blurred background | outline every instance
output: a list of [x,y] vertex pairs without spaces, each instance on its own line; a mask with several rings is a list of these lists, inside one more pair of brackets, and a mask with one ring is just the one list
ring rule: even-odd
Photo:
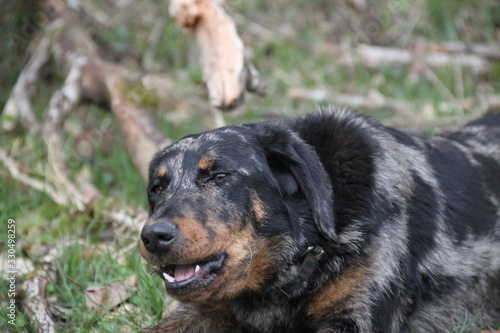
[[[374,116],[387,125],[419,134],[431,134],[454,127],[478,116],[500,110],[500,2],[496,0],[338,0],[227,0],[223,6],[235,23],[246,48],[246,53],[268,88],[266,97],[246,94],[244,103],[235,110],[222,113],[211,108],[199,61],[199,51],[195,37],[181,31],[168,13],[168,1],[142,0],[60,0],[66,11],[71,11],[74,23],[84,31],[101,60],[142,76],[140,85],[122,86],[124,100],[156,117],[158,130],[165,138],[176,140],[190,133],[208,130],[221,123],[236,124],[272,118],[292,118],[328,105],[356,110]],[[58,193],[58,187],[66,184],[45,172],[52,153],[42,135],[28,122],[14,120],[4,111],[0,119],[0,208],[0,226],[13,218],[16,222],[16,257],[19,268],[16,281],[16,326],[5,324],[8,286],[0,286],[0,326],[14,332],[41,331],[30,319],[23,283],[42,273],[47,281],[46,290],[41,296],[60,332],[107,332],[138,331],[159,321],[162,311],[169,311],[170,300],[165,299],[161,279],[151,275],[137,253],[138,228],[116,225],[120,218],[109,217],[109,212],[117,207],[130,208],[133,221],[147,210],[146,184],[124,144],[124,135],[109,103],[94,96],[74,105],[57,133],[62,140],[59,155],[64,161],[64,176],[80,193],[88,193],[78,185],[91,183],[95,196],[81,204],[71,198],[71,185]],[[0,1],[0,109],[4,109],[23,70],[29,68],[47,34],[58,34],[65,26],[53,25],[55,17],[40,0]],[[30,90],[30,107],[36,123],[49,117],[50,102],[67,77],[67,63],[53,50],[24,91]],[[118,294],[126,289],[115,305],[91,298],[100,290]],[[6,228],[0,232],[1,262],[5,271],[7,232]],[[43,260],[55,258],[48,269]],[[52,257],[50,250],[65,248]],[[457,325],[457,333],[465,327]]]

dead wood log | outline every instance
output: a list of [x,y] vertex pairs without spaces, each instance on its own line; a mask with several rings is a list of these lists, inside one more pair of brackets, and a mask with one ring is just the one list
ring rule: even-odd
[[[410,51],[401,49],[376,46],[361,44],[356,48],[355,53],[361,62],[367,66],[373,68],[378,68],[383,65],[409,65],[412,61],[413,56]],[[462,53],[451,54],[443,52],[428,52],[425,56],[425,64],[430,67],[452,66],[456,65],[469,68],[474,74],[485,74],[490,68],[490,64],[486,59],[478,55]]]
[[244,46],[237,32],[235,24],[222,8],[222,0],[171,0],[169,10],[171,15],[183,30],[195,34],[201,50],[201,62],[204,76],[208,89],[211,105],[222,110],[230,110],[240,105],[244,98],[245,90],[262,95],[266,94],[266,85],[260,80],[256,70],[245,57]]

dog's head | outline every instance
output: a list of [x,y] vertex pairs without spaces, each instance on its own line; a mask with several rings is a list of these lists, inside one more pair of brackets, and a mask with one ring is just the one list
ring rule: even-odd
[[293,260],[302,250],[320,237],[331,239],[336,238],[332,205],[332,195],[330,181],[315,152],[283,124],[269,122],[249,125],[227,127],[184,138],[157,154],[150,164],[148,192],[151,216],[141,232],[140,251],[143,257],[154,266],[164,280],[167,291],[170,295],[184,302],[199,302],[230,299],[270,284],[286,284],[292,277]]

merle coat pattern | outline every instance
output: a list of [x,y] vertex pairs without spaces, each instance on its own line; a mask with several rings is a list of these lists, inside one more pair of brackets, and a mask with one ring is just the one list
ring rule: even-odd
[[287,122],[272,121],[224,128],[186,137],[159,152],[151,162],[148,189],[151,217],[141,233],[140,252],[165,281],[166,293],[180,301],[180,306],[151,331],[183,333],[219,332],[360,332],[448,332],[457,326],[472,329],[500,323],[500,114],[475,121],[456,131],[428,137],[411,135],[383,126],[372,118],[345,111],[328,111]]

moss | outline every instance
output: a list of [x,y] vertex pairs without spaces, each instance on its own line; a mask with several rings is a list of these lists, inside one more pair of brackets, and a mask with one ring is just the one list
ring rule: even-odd
[[153,109],[157,109],[160,104],[160,98],[155,92],[148,89],[139,81],[135,82],[129,82],[122,84],[119,88],[123,93],[127,101],[136,105],[142,108]]

